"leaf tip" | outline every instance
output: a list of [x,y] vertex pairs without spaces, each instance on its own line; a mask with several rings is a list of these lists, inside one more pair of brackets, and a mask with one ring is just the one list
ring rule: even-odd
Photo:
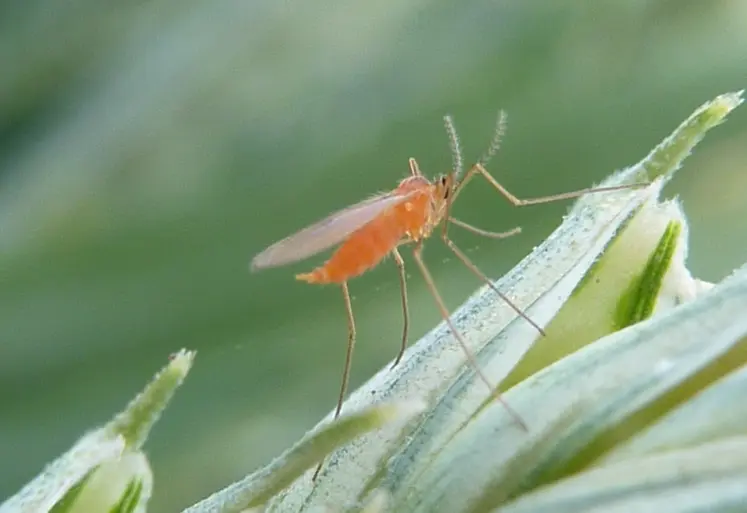
[[124,411],[119,414],[107,427],[125,438],[129,447],[137,449],[143,445],[151,428],[167,405],[177,388],[181,385],[192,366],[196,352],[184,349],[169,356],[169,362],[153,379],[139,395],[134,398]]

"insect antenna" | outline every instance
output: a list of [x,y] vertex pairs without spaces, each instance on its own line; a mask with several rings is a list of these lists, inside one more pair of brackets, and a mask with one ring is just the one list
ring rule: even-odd
[[463,160],[461,146],[451,115],[446,115],[444,118],[444,125],[449,138],[450,148],[452,155],[452,172],[455,178],[457,178],[461,176],[463,172]]
[[443,233],[446,234],[448,230],[451,209],[456,193],[461,186],[461,176],[464,170],[463,157],[460,141],[451,115],[445,115],[443,119],[449,142],[450,148],[452,155],[452,170],[451,174],[452,180],[446,201],[445,209],[444,222],[442,226]]
[[497,117],[492,139],[486,151],[477,163],[485,167],[495,154],[496,154],[500,148],[503,137],[505,134],[507,126],[507,113],[503,110],[499,110]]

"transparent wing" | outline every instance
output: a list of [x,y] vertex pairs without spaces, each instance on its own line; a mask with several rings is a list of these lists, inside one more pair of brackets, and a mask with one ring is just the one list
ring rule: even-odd
[[320,221],[292,235],[273,244],[254,257],[250,265],[253,271],[266,268],[276,267],[296,262],[305,259],[325,250],[341,242],[354,232],[371,221],[384,211],[403,202],[414,193],[402,194],[388,193],[373,197],[334,213]]

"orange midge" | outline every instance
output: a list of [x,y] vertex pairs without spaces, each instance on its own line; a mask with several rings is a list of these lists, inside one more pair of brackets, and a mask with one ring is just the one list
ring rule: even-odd
[[[376,266],[389,255],[393,257],[399,272],[404,323],[401,345],[392,367],[399,363],[407,346],[409,318],[404,262],[398,247],[412,244],[414,259],[444,319],[478,376],[525,430],[526,424],[506,403],[481,370],[463,338],[452,322],[447,308],[422,257],[423,244],[440,224],[440,237],[449,249],[477,276],[482,280],[522,317],[544,335],[543,330],[516,305],[497,289],[492,282],[448,237],[448,226],[452,224],[478,235],[498,239],[520,233],[519,227],[505,232],[489,232],[460,221],[450,215],[451,205],[468,181],[479,174],[514,206],[523,206],[550,202],[577,197],[587,193],[603,192],[646,185],[640,184],[588,189],[529,199],[519,199],[503,187],[484,167],[498,149],[505,127],[505,114],[500,112],[493,138],[486,154],[464,174],[459,141],[450,116],[444,118],[453,157],[453,170],[432,182],[422,174],[415,159],[409,158],[409,175],[391,192],[380,194],[332,214],[324,219],[272,245],[253,258],[251,266],[252,270],[275,267],[300,261],[339,244],[338,248],[324,264],[309,272],[296,275],[296,279],[313,284],[337,284],[341,286],[346,309],[348,325],[348,344],[335,417],[339,416],[345,396],[356,335],[348,282]],[[313,478],[319,474],[319,464]]]

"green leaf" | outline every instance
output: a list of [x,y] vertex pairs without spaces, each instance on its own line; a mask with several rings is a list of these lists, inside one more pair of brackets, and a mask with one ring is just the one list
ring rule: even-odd
[[[70,450],[48,465],[43,471],[16,494],[0,505],[0,513],[36,513],[52,511],[56,513],[95,510],[102,507],[105,512],[119,504],[133,508],[143,507],[149,498],[152,476],[146,458],[139,450],[151,429],[176,389],[182,382],[190,368],[194,357],[194,352],[182,350],[171,358],[170,362],[128,406],[108,423],[84,435]],[[138,483],[137,500],[134,504],[128,490],[133,481]],[[123,502],[123,495],[130,498]]]
[[407,402],[378,405],[353,413],[343,415],[329,425],[324,425],[318,430],[310,433],[264,468],[229,486],[185,510],[184,513],[224,513],[239,512],[244,509],[262,505],[301,475],[335,448],[359,436],[363,433],[380,427],[391,422],[409,418],[420,413],[425,406],[421,403]]
[[747,433],[747,410],[744,406],[744,399],[747,395],[747,365],[742,364],[736,371],[726,375],[690,399],[626,442],[618,446],[603,458],[603,462],[611,462],[662,451],[690,447],[709,441]]
[[143,482],[140,480],[131,480],[128,485],[119,502],[113,507],[111,509],[110,513],[134,513],[141,502],[141,500],[143,489]]
[[64,508],[58,509],[60,502],[55,506],[54,513],[84,513],[91,512],[114,513],[126,513],[143,512],[152,492],[153,482],[152,471],[145,455],[139,451],[126,451],[120,458],[104,462],[88,475],[71,500],[67,501]]
[[[426,468],[415,484],[395,498],[396,509],[406,511],[481,511],[587,466],[618,440],[627,438],[640,422],[659,416],[661,412],[646,410],[658,399],[736,347],[747,334],[747,318],[740,313],[747,310],[747,272],[744,272],[694,301],[602,339],[544,369],[510,390],[506,398],[520,411],[526,413],[531,430],[529,435],[514,429],[499,405],[491,405],[460,431]],[[554,432],[556,423],[574,406],[580,411],[579,415],[563,433]],[[537,444],[544,444],[549,449],[539,454],[530,449]],[[515,475],[516,469],[522,469],[523,475],[520,479]],[[512,489],[505,489],[504,483],[516,483]]]
[[494,513],[537,513],[550,511],[558,513],[609,512],[671,513],[705,511],[743,511],[747,497],[747,437],[736,437],[692,448],[628,460],[595,468],[538,490],[494,511]]
[[384,490],[377,490],[371,494],[366,505],[360,510],[360,513],[384,513],[385,511],[389,511],[389,505],[391,498],[389,494]]
[[93,469],[105,461],[118,458],[123,452],[125,448],[125,440],[121,435],[111,433],[104,429],[99,429],[85,435],[67,452],[51,463],[36,477],[15,495],[5,501],[0,507],[0,513],[32,513],[49,511],[66,494],[68,490],[81,480]]
[[145,441],[152,427],[158,419],[178,387],[180,386],[190,369],[196,352],[182,350],[171,356],[170,362],[137,397],[133,399],[127,407],[108,424],[107,428],[122,435],[130,448],[139,449]]
[[671,178],[691,151],[693,147],[701,141],[708,130],[722,123],[728,114],[742,103],[744,90],[722,94],[710,101],[705,103],[692,114],[667,138],[663,141],[638,165],[646,175],[651,178],[663,177],[667,179]]
[[50,511],[50,513],[67,513],[72,510],[72,507],[75,503],[89,479],[98,467],[92,470],[82,479],[69,489],[65,495],[57,502],[54,505]]
[[657,246],[650,256],[647,264],[638,278],[632,280],[628,291],[624,292],[618,304],[616,324],[618,330],[646,319],[652,315],[663,283],[663,279],[670,266],[671,260],[680,241],[680,234],[682,230],[682,224],[672,220],[667,226]]

